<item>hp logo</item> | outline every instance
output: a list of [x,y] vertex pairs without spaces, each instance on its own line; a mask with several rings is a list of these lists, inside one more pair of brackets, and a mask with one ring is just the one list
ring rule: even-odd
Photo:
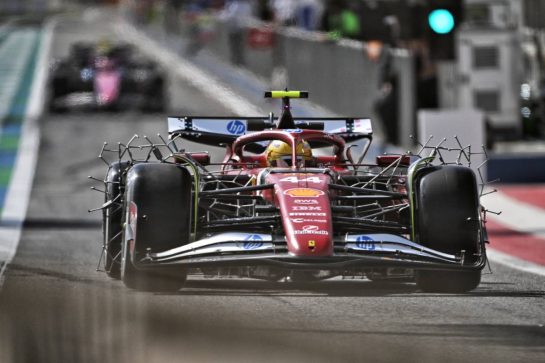
[[255,249],[261,247],[263,244],[263,240],[261,236],[256,234],[251,234],[245,238],[245,243],[244,241],[243,247],[244,249],[249,250]]
[[227,125],[227,131],[231,134],[236,135],[240,135],[244,134],[246,130],[246,126],[245,125],[242,121],[238,120],[232,120],[234,121],[230,121]]
[[375,251],[375,241],[373,240],[368,236],[364,235],[361,235],[356,238],[356,246],[360,249],[371,251]]

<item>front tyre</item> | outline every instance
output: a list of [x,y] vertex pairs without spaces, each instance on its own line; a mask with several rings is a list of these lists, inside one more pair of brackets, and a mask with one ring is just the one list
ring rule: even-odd
[[172,269],[140,270],[136,269],[133,264],[131,258],[131,249],[134,245],[134,240],[125,240],[122,247],[121,270],[121,277],[124,284],[129,288],[141,291],[154,292],[176,292],[182,288],[186,280],[187,275],[185,271],[180,269],[176,270]]
[[193,208],[191,200],[192,176],[185,168],[170,164],[162,163],[135,164],[129,171],[127,177],[125,217],[126,225],[124,232],[121,266],[121,276],[124,283],[127,287],[143,291],[156,291],[167,292],[180,290],[186,279],[186,270],[178,266],[157,266],[150,262],[145,267],[147,254],[164,251],[189,243],[191,212]]
[[106,178],[106,187],[105,202],[111,201],[111,206],[103,211],[103,238],[105,269],[109,277],[120,279],[120,269],[122,242],[122,217],[123,213],[122,202],[122,197],[124,189],[124,180],[123,176],[129,166],[129,162],[114,162],[109,169]]
[[[415,183],[416,219],[416,231],[418,243],[438,251],[450,254],[459,254],[464,251],[465,264],[472,265],[480,258],[481,250],[481,228],[479,214],[480,205],[475,174],[471,169],[461,166],[448,165],[450,166],[436,166],[425,169],[417,176]],[[421,270],[416,272],[416,279],[417,285],[422,291],[429,292],[460,293],[467,292],[474,289],[479,285],[481,277],[481,270],[454,271],[432,270]]]

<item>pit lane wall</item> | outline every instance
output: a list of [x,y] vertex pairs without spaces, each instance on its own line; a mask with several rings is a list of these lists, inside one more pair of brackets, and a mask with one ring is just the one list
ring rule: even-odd
[[[410,142],[408,135],[415,133],[414,128],[415,103],[413,59],[409,52],[396,49],[385,49],[389,54],[383,55],[376,60],[369,59],[367,52],[367,45],[361,42],[346,39],[338,40],[328,40],[325,34],[321,33],[303,31],[295,28],[285,28],[276,30],[273,46],[261,48],[254,46],[246,39],[243,45],[246,68],[257,75],[270,80],[271,88],[305,89],[309,91],[312,101],[340,115],[357,116],[370,116],[376,121],[383,121],[377,116],[374,106],[381,96],[380,92],[382,72],[391,72],[397,88],[397,120],[392,120],[397,126],[398,132],[395,144],[409,146]],[[224,24],[218,22],[216,35],[205,47],[223,60],[229,62],[231,57],[227,32]],[[248,27],[248,32],[263,30],[263,25],[256,23]]]
[[[256,20],[247,24],[240,46],[244,62],[241,67],[268,81],[272,89],[290,88],[309,90],[311,97],[311,101],[339,115],[372,117],[375,123],[382,122],[375,111],[375,104],[383,96],[380,91],[384,78],[390,76],[394,78],[396,96],[391,101],[398,117],[390,120],[397,135],[392,143],[410,148],[413,144],[407,135],[415,134],[415,84],[412,55],[408,51],[397,49],[385,49],[381,56],[371,60],[368,55],[366,43],[345,39],[333,40],[324,33],[304,31],[293,27],[281,27],[274,29]],[[153,34],[155,39],[179,37],[179,51],[189,57],[197,57],[198,53],[207,50],[225,63],[232,63],[233,55],[227,27],[216,14],[208,14],[209,19],[201,20],[191,19],[191,15],[181,13],[173,17],[172,10],[165,7],[156,9],[149,14],[136,13],[124,2],[121,7],[122,14],[138,28]],[[274,33],[271,41],[252,38],[251,34],[267,37],[270,32]]]

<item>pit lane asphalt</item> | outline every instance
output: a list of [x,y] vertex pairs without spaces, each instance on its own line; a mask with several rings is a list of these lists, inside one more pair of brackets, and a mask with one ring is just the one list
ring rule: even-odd
[[[485,274],[478,289],[467,295],[420,294],[413,284],[394,285],[373,283],[365,280],[334,280],[311,284],[269,283],[246,279],[211,280],[191,278],[185,288],[174,294],[156,294],[135,292],[95,271],[100,251],[101,228],[99,214],[88,214],[87,209],[102,204],[102,195],[89,190],[87,175],[103,176],[104,166],[96,157],[103,141],[127,141],[134,133],[152,135],[167,130],[164,116],[127,113],[72,113],[64,115],[46,115],[42,121],[42,141],[28,215],[16,257],[8,268],[3,289],[0,294],[0,362],[192,362],[214,361],[229,362],[349,362],[438,362],[482,361],[487,362],[540,362],[545,360],[545,282],[540,277],[493,265],[493,274]],[[210,95],[205,95],[181,81],[171,79],[172,114],[198,114],[221,115],[227,113]],[[97,39],[107,34],[106,20],[89,23],[60,19],[53,46],[53,56],[65,55],[69,43],[77,39]],[[204,147],[191,145],[200,151]]]

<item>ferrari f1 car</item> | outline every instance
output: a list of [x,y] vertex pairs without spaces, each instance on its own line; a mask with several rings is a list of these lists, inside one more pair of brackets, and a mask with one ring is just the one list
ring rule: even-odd
[[[423,145],[420,155],[379,155],[374,163],[362,163],[373,137],[370,119],[340,118],[293,118],[290,111],[290,98],[306,97],[308,93],[296,91],[272,91],[265,96],[283,99],[282,116],[229,118],[207,117],[169,117],[169,139],[137,145],[136,137],[116,148],[103,147],[101,157],[108,165],[105,187],[105,204],[97,210],[103,210],[104,239],[102,259],[108,276],[122,279],[127,287],[142,290],[171,291],[182,288],[188,273],[201,273],[207,276],[233,275],[270,280],[314,281],[337,276],[364,276],[370,279],[414,279],[421,291],[464,292],[477,288],[486,259],[485,211],[480,204],[480,193],[475,173],[460,162],[468,149],[460,147],[458,161],[447,164],[441,154],[446,148]],[[223,162],[212,163],[208,153],[183,150],[183,139],[226,148]],[[361,154],[355,161],[348,142],[365,141]],[[108,161],[107,154],[115,154],[116,162]]]
[[70,54],[67,58],[54,63],[51,70],[49,107],[52,112],[59,112],[78,107],[114,110],[133,108],[138,108],[145,111],[163,111],[165,104],[165,78],[162,72],[154,62],[144,59],[140,55],[135,53],[130,45],[120,44],[115,45],[102,41],[96,44],[82,43],[76,43],[72,45]]

